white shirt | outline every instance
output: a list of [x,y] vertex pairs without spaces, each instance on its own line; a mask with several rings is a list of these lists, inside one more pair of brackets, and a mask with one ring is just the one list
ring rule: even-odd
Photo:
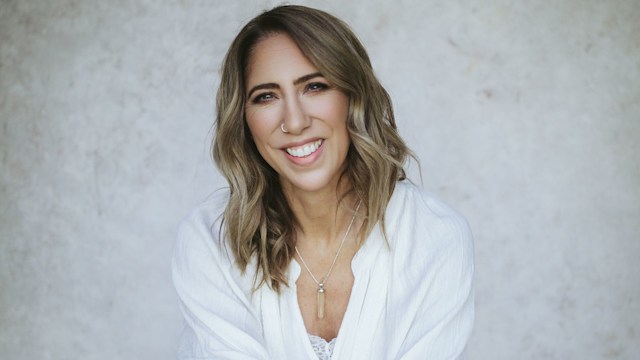
[[[385,224],[388,237],[388,245],[377,225],[351,262],[355,279],[350,298],[334,348],[332,359],[461,359],[473,325],[473,251],[472,236],[464,218],[439,200],[410,183],[399,181],[387,208]],[[185,328],[180,342],[179,359],[316,359],[298,306],[295,283],[302,269],[294,259],[288,270],[289,287],[284,288],[279,295],[265,286],[251,294],[256,265],[251,264],[243,275],[236,267],[228,245],[222,238],[221,219],[228,197],[228,191],[219,191],[189,214],[179,226],[173,261],[173,277],[185,320]]]

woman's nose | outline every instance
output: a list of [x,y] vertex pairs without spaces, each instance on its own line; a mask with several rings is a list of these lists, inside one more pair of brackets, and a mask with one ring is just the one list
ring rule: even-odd
[[286,103],[284,116],[282,121],[283,127],[287,133],[295,134],[299,134],[306,128],[310,125],[310,119],[307,114],[305,110],[304,105],[300,99],[296,97],[291,97]]

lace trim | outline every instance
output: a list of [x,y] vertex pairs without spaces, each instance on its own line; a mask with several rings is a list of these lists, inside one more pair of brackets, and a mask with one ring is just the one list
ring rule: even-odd
[[312,334],[308,334],[310,341],[312,347],[319,360],[330,360],[334,349],[337,337],[328,342],[321,337]]

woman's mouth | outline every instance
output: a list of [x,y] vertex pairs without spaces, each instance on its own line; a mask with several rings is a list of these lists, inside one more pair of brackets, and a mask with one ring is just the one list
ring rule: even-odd
[[322,144],[324,140],[320,139],[315,141],[314,141],[301,146],[288,148],[285,148],[285,151],[290,155],[294,157],[301,158],[307,157],[317,151]]

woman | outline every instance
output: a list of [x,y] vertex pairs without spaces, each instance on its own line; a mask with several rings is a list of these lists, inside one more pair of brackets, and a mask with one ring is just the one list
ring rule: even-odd
[[452,359],[462,357],[473,323],[472,258],[472,239],[465,220],[451,209],[404,179],[403,165],[409,151],[397,132],[389,96],[375,77],[367,53],[347,25],[327,13],[300,6],[281,6],[266,12],[251,20],[233,41],[225,59],[217,99],[217,120],[213,151],[214,160],[229,182],[229,190],[218,192],[189,215],[180,225],[173,263],[173,275],[186,323],[179,352],[182,359]]

